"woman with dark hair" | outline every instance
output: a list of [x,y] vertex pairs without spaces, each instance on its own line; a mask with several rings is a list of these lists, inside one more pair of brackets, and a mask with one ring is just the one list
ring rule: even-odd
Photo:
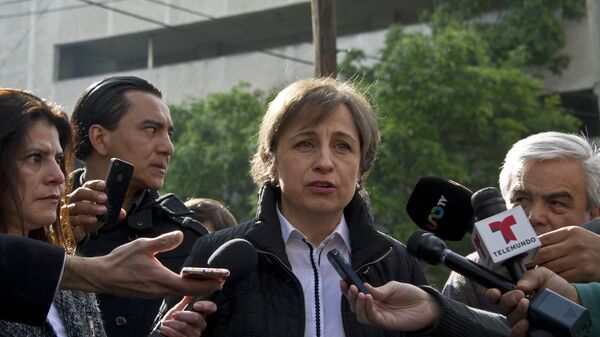
[[[0,88],[0,171],[0,233],[32,238],[56,244],[70,254],[74,254],[76,245],[69,219],[67,207],[60,207],[66,203],[66,196],[69,192],[71,183],[66,183],[65,178],[73,167],[71,128],[66,115],[58,107],[24,91]],[[41,327],[5,321],[0,321],[0,335],[13,337],[40,336],[74,337],[79,336],[106,336],[94,294],[75,291],[58,291],[55,296],[45,323]],[[173,329],[192,336],[199,335],[204,322],[198,313],[183,314],[184,321],[178,321],[178,317],[173,318],[173,311],[168,318],[177,322],[166,323]],[[167,330],[167,335],[180,336]],[[0,256],[5,259],[11,256]],[[38,287],[49,286],[42,284]]]
[[[56,244],[72,255],[75,251],[76,245],[67,215],[58,213],[71,184],[65,184],[66,173],[71,171],[73,166],[71,130],[67,117],[59,108],[25,91],[9,89],[0,89],[0,169],[0,232],[34,238]],[[39,327],[3,321],[0,321],[0,332],[9,336],[105,336],[104,330],[94,295],[73,291],[59,291],[56,295],[45,324]]]

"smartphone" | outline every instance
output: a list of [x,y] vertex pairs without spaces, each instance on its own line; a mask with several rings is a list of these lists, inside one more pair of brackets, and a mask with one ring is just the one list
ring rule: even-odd
[[108,213],[97,216],[99,222],[102,222],[106,224],[114,224],[118,219],[131,178],[135,167],[132,164],[117,158],[111,158],[109,168],[105,181],[106,185],[104,192],[107,197],[106,207]]
[[353,284],[357,287],[359,292],[366,294],[368,294],[368,291],[363,282],[353,270],[349,264],[345,260],[341,254],[337,249],[331,249],[327,254],[328,259],[342,279],[346,281],[349,285]]
[[222,284],[230,274],[230,270],[222,268],[196,267],[184,267],[181,272],[181,274],[183,277],[201,280],[215,280]]

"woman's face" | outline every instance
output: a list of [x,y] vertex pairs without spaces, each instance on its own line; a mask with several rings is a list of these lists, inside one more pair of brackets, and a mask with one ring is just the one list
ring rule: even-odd
[[279,137],[275,154],[276,170],[282,193],[281,202],[282,211],[288,220],[301,219],[306,216],[317,216],[322,217],[341,216],[344,208],[352,198],[359,178],[361,153],[359,136],[356,126],[348,109],[345,105],[340,105],[325,119],[315,125],[307,125],[307,121],[301,117],[291,122]]
[[[52,224],[56,219],[56,214],[62,190],[65,182],[65,178],[59,164],[63,158],[63,151],[59,141],[58,131],[54,126],[44,119],[40,119],[32,124],[21,147],[17,149],[16,155],[17,173],[16,181],[18,194],[18,202],[22,206],[23,225],[26,234],[31,230]],[[3,203],[6,210],[8,232],[17,235],[22,235],[21,222],[12,201],[4,199]]]

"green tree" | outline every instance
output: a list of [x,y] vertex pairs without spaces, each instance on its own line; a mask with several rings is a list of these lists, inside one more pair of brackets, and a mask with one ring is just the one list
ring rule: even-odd
[[[538,98],[542,83],[523,72],[526,61],[522,53],[515,51],[501,64],[493,63],[491,55],[492,50],[477,32],[458,25],[450,25],[431,34],[407,34],[399,27],[392,27],[388,33],[380,60],[369,69],[362,65],[354,65],[354,69],[363,69],[365,81],[374,80],[370,86],[371,98],[378,112],[382,138],[381,149],[368,183],[368,187],[377,220],[397,238],[404,242],[416,228],[404,210],[410,192],[420,177],[430,175],[452,179],[474,190],[487,186],[496,186],[500,164],[508,148],[516,141],[527,135],[544,130],[576,131],[580,121],[568,115],[559,105],[558,97],[550,97],[544,100]],[[439,286],[447,276],[447,270],[429,272],[430,279]],[[463,254],[471,249],[469,244],[465,242],[455,247]],[[343,74],[348,77],[356,77],[356,74]]]
[[[541,82],[526,73],[524,69],[542,68],[560,72],[569,60],[558,53],[564,43],[562,18],[575,19],[583,17],[584,0],[508,0],[497,2],[482,0],[459,0],[450,5],[443,4],[429,16],[431,34],[407,34],[399,27],[391,27],[377,61],[364,62],[366,55],[360,50],[350,51],[345,60],[340,63],[341,77],[354,81],[368,94],[378,113],[382,137],[380,153],[367,185],[377,221],[385,229],[403,242],[416,228],[404,210],[410,192],[420,177],[430,175],[445,177],[457,181],[474,190],[487,186],[496,186],[501,162],[508,148],[516,141],[530,134],[545,130],[576,131],[580,123],[561,108],[558,96],[550,96],[540,100]],[[241,221],[253,215],[257,190],[249,176],[248,161],[254,148],[254,137],[266,107],[264,97],[250,92],[248,85],[239,85],[229,92],[191,101],[171,109],[178,134],[175,139],[176,153],[172,160],[164,190],[178,193],[181,197],[206,196],[225,201]],[[448,273],[444,268],[427,271],[430,279],[437,287],[444,283]],[[491,21],[481,14],[489,11],[493,2],[493,9],[504,8]],[[470,244],[463,242],[450,247],[464,254],[470,249]]]
[[539,131],[553,129],[575,131],[578,125],[577,120],[566,114],[555,99],[539,100],[537,96],[541,89],[541,83],[524,73],[521,68],[512,66],[496,66],[490,61],[488,45],[475,33],[459,28],[450,27],[434,35],[416,34],[404,34],[400,28],[394,27],[389,31],[381,62],[376,65],[375,76],[378,80],[372,87],[371,93],[381,117],[383,144],[371,183],[373,189],[381,188],[385,193],[373,194],[375,209],[387,224],[399,224],[403,220],[391,206],[405,199],[419,177],[425,175],[439,175],[454,179],[474,188],[495,184],[500,163],[510,145],[524,136]]
[[457,25],[476,32],[483,40],[494,42],[489,44],[491,61],[497,64],[501,64],[517,50],[525,51],[525,62],[527,66],[540,69],[547,69],[555,73],[559,73],[567,67],[570,58],[559,52],[565,46],[565,23],[574,20],[579,20],[585,16],[586,0],[503,0],[499,1],[479,0],[459,0],[441,4],[430,17],[431,26],[435,30],[443,30],[449,26]]
[[201,99],[192,99],[183,104],[170,107],[176,131],[174,142],[176,151],[169,165],[169,171],[163,190],[176,193],[183,199],[194,197],[208,197],[224,201],[239,221],[252,217],[254,211],[257,189],[249,174],[249,159],[253,151],[259,123],[265,110],[264,99],[260,93],[249,92],[249,84],[240,84],[228,92],[213,94]]

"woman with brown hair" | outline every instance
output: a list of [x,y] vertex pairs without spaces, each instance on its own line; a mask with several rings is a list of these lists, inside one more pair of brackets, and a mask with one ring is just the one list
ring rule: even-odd
[[198,238],[187,266],[205,266],[209,255],[226,241],[235,238],[243,238],[254,244],[259,256],[257,270],[235,285],[224,284],[224,288],[214,299],[218,311],[207,317],[208,326],[202,336],[288,336],[293,337],[316,336],[404,336],[411,333],[387,331],[359,323],[339,289],[340,278],[326,257],[327,253],[336,248],[363,280],[377,286],[393,280],[414,284],[426,284],[426,279],[418,261],[408,254],[404,245],[377,230],[363,191],[367,176],[374,163],[380,141],[376,117],[366,99],[349,84],[327,78],[296,81],[281,91],[270,104],[259,129],[257,150],[252,160],[252,175],[256,184],[261,187],[256,219]]
[[[65,178],[73,166],[72,154],[71,129],[66,115],[55,106],[25,91],[9,89],[0,89],[0,177],[0,232],[38,239],[56,244],[72,255],[75,251],[76,245],[67,215],[58,213],[71,184],[66,184]],[[14,336],[105,336],[104,330],[94,295],[73,291],[59,291],[55,297],[45,324],[39,327],[22,324],[0,321],[0,331],[3,335]]]
[[[67,172],[71,172],[73,167],[71,128],[66,115],[58,107],[22,90],[0,88],[0,168],[0,233],[32,238],[52,243],[62,248],[69,254],[74,254],[76,245],[69,219],[67,207],[60,207],[66,203],[66,197],[72,184],[66,181]],[[91,336],[106,336],[95,297],[95,295],[78,291],[58,291],[55,296],[45,323],[40,326],[35,326],[5,321],[0,321],[0,336],[22,337],[29,336],[55,336],[60,337]],[[199,335],[204,325],[203,317],[199,313],[189,312],[180,314],[173,311],[167,317],[171,321],[165,334],[169,336]],[[37,283],[33,280],[22,280],[36,287],[56,287],[56,283],[49,284]],[[18,257],[0,256],[3,260]]]

